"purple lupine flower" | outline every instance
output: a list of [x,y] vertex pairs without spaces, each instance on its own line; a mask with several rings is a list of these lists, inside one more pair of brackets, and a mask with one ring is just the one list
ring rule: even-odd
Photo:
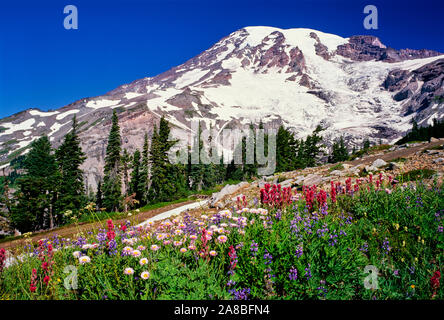
[[368,244],[366,241],[361,248],[359,250],[362,252],[368,252]]
[[265,265],[270,265],[272,262],[272,258],[273,258],[271,254],[265,249],[265,253],[263,257],[263,258],[265,261]]
[[389,245],[389,242],[387,238],[386,237],[382,245],[383,253],[387,255],[391,249]]
[[282,214],[281,210],[279,208],[276,212],[275,217],[277,220],[281,220]]
[[334,246],[337,242],[338,235],[335,233],[336,231],[335,229],[332,234],[330,234],[329,240],[328,238],[329,244],[330,246]]
[[113,239],[109,241],[108,245],[109,251],[109,255],[116,255],[117,253],[117,244],[115,240],[116,239]]
[[229,287],[233,286],[237,283],[236,282],[230,279],[227,283],[226,286]]
[[298,259],[299,258],[303,255],[303,249],[302,245],[299,245],[296,250],[295,255]]
[[292,267],[290,270],[289,275],[289,279],[292,280],[292,281],[297,280],[298,276],[298,273],[296,268]]
[[323,285],[325,285],[325,281],[324,280],[320,280],[320,286],[316,288],[319,292],[318,291],[318,295],[324,297],[324,299],[328,291]]
[[307,268],[305,268],[305,272],[306,271],[304,275],[306,278],[308,282],[309,278],[310,280],[312,276],[311,271],[311,266],[309,263]]
[[248,296],[250,293],[250,288],[242,288],[238,290],[233,289],[229,290],[229,293],[232,294],[233,298],[231,299],[236,300],[248,300]]
[[397,268],[396,270],[394,270],[393,274],[395,275],[393,276],[398,276],[399,275],[399,271]]
[[253,240],[251,245],[250,247],[250,251],[253,256],[256,256],[257,254],[258,248],[258,244]]
[[443,226],[438,226],[438,232],[441,233],[442,233],[444,229]]

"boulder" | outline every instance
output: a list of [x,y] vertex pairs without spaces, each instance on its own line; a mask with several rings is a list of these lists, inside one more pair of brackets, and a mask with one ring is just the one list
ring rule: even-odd
[[288,179],[284,181],[280,183],[280,184],[282,188],[287,187],[291,187],[293,182],[293,179]]
[[387,165],[387,161],[386,163],[385,161],[381,159],[377,159],[372,163],[371,167],[378,168],[382,167],[383,166]]
[[346,176],[346,172],[339,170],[332,170],[334,171],[330,172],[331,175],[338,176],[343,177],[341,176]]
[[316,174],[310,174],[306,176],[303,181],[303,184],[307,186],[314,185],[319,185],[323,180],[324,179],[320,176]]
[[209,202],[209,206],[213,208],[217,206],[215,205],[220,201],[226,196],[234,193],[241,188],[249,184],[247,183],[249,182],[242,182],[236,185],[227,185],[220,191],[216,193],[213,193],[211,197]]
[[436,158],[438,159],[434,159],[433,162],[433,163],[438,164],[444,163],[444,158]]

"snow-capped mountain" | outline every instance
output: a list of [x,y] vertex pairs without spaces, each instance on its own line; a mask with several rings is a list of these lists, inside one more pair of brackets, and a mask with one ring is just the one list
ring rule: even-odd
[[269,27],[247,27],[234,32],[194,58],[155,77],[141,79],[121,86],[101,96],[82,99],[55,111],[47,112],[31,109],[0,120],[0,167],[6,167],[12,158],[27,151],[31,142],[46,133],[56,147],[70,128],[72,116],[76,115],[81,127],[82,147],[89,157],[84,167],[88,184],[95,187],[98,177],[102,175],[106,144],[113,110],[118,111],[124,147],[131,151],[142,147],[144,132],[150,134],[154,124],[163,114],[171,122],[174,136],[182,136],[190,130],[190,120],[200,120],[208,128],[245,127],[262,119],[266,127],[276,127],[282,123],[292,128],[299,138],[306,136],[321,122],[325,128],[324,135],[328,140],[343,135],[350,144],[359,143],[366,137],[390,143],[411,127],[410,122],[413,117],[421,124],[431,123],[433,118],[443,118],[444,104],[437,97],[444,97],[444,54],[428,50],[395,50],[384,45],[378,38],[371,36],[354,36],[347,38],[308,29],[281,29]]

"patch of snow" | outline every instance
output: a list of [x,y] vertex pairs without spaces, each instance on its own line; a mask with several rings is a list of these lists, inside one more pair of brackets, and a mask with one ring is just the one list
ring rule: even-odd
[[55,115],[59,113],[58,111],[48,112],[43,112],[33,109],[34,110],[30,110],[29,113],[34,116],[47,117]]
[[1,126],[7,129],[6,130],[0,134],[8,135],[18,131],[26,131],[32,129],[33,124],[35,123],[35,119],[34,118],[30,118],[30,119],[24,121],[18,124],[8,123],[1,123],[0,126]]
[[176,86],[178,89],[183,88],[192,84],[198,81],[209,72],[209,70],[195,69],[185,73],[180,77],[173,82]]
[[129,100],[130,99],[144,95],[140,93],[131,92],[127,92],[125,95],[125,98]]
[[118,100],[114,100],[103,99],[94,101],[93,100],[89,101],[86,105],[86,107],[94,109],[98,109],[102,108],[109,107],[119,104],[120,101]]
[[70,110],[60,114],[56,116],[56,120],[61,120],[70,115],[78,113],[80,111],[77,109],[73,109],[75,110]]

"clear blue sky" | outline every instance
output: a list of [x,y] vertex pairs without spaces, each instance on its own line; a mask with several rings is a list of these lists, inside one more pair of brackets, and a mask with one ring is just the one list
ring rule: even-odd
[[[432,49],[444,52],[444,0],[405,1],[395,0],[374,1],[314,0],[309,1],[255,0],[219,0],[146,0],[106,1],[82,0],[44,1],[0,1],[0,118],[33,107],[45,110],[56,109],[81,98],[101,95],[120,85],[143,77],[156,75],[184,62],[203,51],[228,34],[242,27],[254,25],[273,26],[283,28],[312,28],[346,37],[359,34],[372,34],[380,37],[383,43],[395,48]],[[79,13],[79,30],[65,30],[63,26],[63,7],[69,4],[77,5]],[[363,8],[368,4],[376,5],[379,12],[379,29],[367,31],[363,26]]]

